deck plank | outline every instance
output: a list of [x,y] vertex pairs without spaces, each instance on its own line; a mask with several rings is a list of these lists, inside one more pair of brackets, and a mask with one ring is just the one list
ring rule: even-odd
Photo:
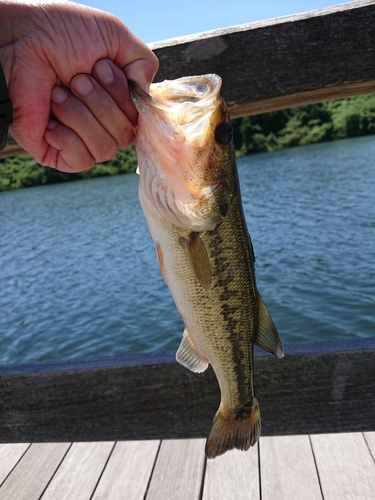
[[23,443],[21,444],[0,444],[0,485],[2,484],[8,475],[15,466],[22,456],[26,451],[31,444]]
[[70,443],[47,443],[43,444],[32,444],[10,475],[9,475],[0,489],[0,500],[39,500],[44,490],[70,447]]
[[259,468],[258,459],[258,448],[256,446],[245,453],[237,450],[233,450],[225,454],[207,462],[203,494],[202,500],[216,500],[220,498],[225,498],[233,500],[260,500]]
[[205,443],[205,439],[187,439],[185,440],[170,440],[162,441],[146,498],[146,500],[163,500],[167,499],[180,500],[199,500],[203,479],[205,460],[204,449]]
[[118,442],[113,451],[96,490],[92,500],[123,500],[126,491],[126,500],[143,500],[145,495],[160,444],[159,440],[151,440],[149,441],[140,441]]
[[146,441],[109,443],[53,443],[0,447],[0,463],[10,458],[7,476],[0,489],[0,500],[88,500],[123,500],[125,491],[127,500],[163,500],[168,497],[177,500],[204,500],[215,500],[220,498],[266,500],[301,500],[306,499],[343,500],[347,499],[354,500],[375,498],[375,431],[366,433],[262,437],[259,446],[259,451],[255,448],[245,453],[235,450],[206,463],[204,452],[205,439],[162,441]]
[[318,477],[315,465],[313,453],[308,435],[292,436],[262,437],[260,441],[260,464],[261,478],[262,500],[266,500],[270,499],[275,500],[321,500],[322,498]]
[[371,455],[374,461],[375,461],[375,432],[366,432],[363,434]]
[[362,433],[338,433],[340,434],[322,435],[315,435],[311,436],[312,444],[324,499],[327,500],[354,500],[373,499],[375,496],[375,465],[366,442]]
[[93,493],[112,450],[114,446],[114,442],[89,442],[87,443],[74,443],[67,454],[42,497],[42,500],[72,500],[89,500]]

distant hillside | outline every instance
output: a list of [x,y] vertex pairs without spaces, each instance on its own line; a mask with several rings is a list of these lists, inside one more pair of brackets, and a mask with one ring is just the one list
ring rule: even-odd
[[133,144],[125,150],[119,150],[114,158],[104,163],[97,163],[89,170],[75,174],[63,173],[51,168],[46,167],[39,165],[30,155],[18,155],[20,156],[4,159],[0,159],[0,191],[11,190],[26,187],[70,181],[135,172],[137,164],[137,160],[135,150]]
[[237,152],[241,155],[246,155],[266,151],[273,151],[290,147],[302,146],[314,143],[372,134],[375,134],[375,94],[357,97],[294,108],[234,120],[234,138]]
[[[375,134],[375,94],[295,108],[248,117],[233,120],[235,148],[239,156],[260,152],[273,151],[290,147],[301,146],[314,143],[364,135]],[[50,168],[41,166],[28,155],[22,155],[14,158],[0,159],[0,191],[11,190],[24,187],[70,181],[89,178],[135,172],[137,163],[135,151],[133,145],[125,150],[120,150],[113,159],[103,163],[98,163],[90,170],[76,174],[62,173]]]

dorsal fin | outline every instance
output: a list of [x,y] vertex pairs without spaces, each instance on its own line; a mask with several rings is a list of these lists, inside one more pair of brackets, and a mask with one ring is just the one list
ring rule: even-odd
[[281,341],[273,321],[259,293],[258,294],[258,330],[255,343],[257,345],[263,349],[275,355],[280,358],[284,357],[284,353]]

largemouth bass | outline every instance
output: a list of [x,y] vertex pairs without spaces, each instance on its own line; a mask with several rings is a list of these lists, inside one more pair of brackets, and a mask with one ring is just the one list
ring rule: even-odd
[[139,197],[155,246],[162,274],[170,290],[179,313],[186,327],[176,357],[177,361],[194,372],[202,372],[211,364],[221,389],[221,402],[206,443],[206,456],[213,458],[233,448],[246,450],[258,441],[261,430],[259,405],[254,393],[254,371],[253,348],[256,344],[279,357],[283,357],[283,348],[274,324],[257,289],[254,270],[254,253],[243,212],[232,135],[232,128],[227,108],[220,95],[221,79],[218,75],[208,74],[152,84],[149,95],[134,84],[130,83],[131,95],[139,113],[138,127],[135,142],[140,174]]

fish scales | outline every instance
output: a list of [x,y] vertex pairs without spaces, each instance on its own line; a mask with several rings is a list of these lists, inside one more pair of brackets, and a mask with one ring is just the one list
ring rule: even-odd
[[[179,231],[171,225],[167,231],[171,241],[164,241],[162,248],[166,281],[175,299],[177,308],[199,352],[204,353],[205,358],[210,359],[216,374],[225,373],[221,385],[224,400],[229,402],[230,407],[241,412],[253,405],[252,358],[252,344],[254,343],[256,290],[254,278],[253,258],[246,228],[244,224],[239,198],[235,198],[226,218],[215,230],[202,234],[201,238],[207,250],[212,270],[212,279],[210,288],[206,291],[198,281],[192,268],[183,245],[179,240],[190,237],[188,231]],[[195,332],[207,332],[207,335],[195,335]],[[242,219],[242,228],[236,223]],[[169,223],[158,221],[165,226]],[[162,240],[155,235],[157,242]],[[182,282],[183,288],[177,285]]]
[[[226,373],[221,384],[224,401],[228,401],[230,406],[236,414],[249,410],[253,404],[254,395],[253,391],[252,368],[252,345],[255,340],[254,336],[256,315],[255,307],[256,295],[253,261],[250,243],[243,217],[238,195],[233,201],[225,220],[211,234],[207,232],[202,238],[208,251],[212,268],[212,284],[209,293],[208,303],[212,302],[217,305],[215,313],[211,319],[211,325],[216,323],[217,330],[213,331],[207,338],[207,342],[213,344],[211,357],[215,371],[220,379],[219,373]],[[228,363],[229,355],[232,361]]]
[[190,77],[151,86],[153,98],[131,83],[132,96],[139,112],[139,125],[135,142],[139,162],[140,180],[139,197],[153,239],[162,273],[186,327],[176,357],[180,363],[195,372],[202,372],[211,364],[221,389],[221,402],[206,444],[206,454],[211,459],[233,448],[245,450],[256,443],[260,435],[260,415],[258,403],[254,393],[254,370],[253,349],[255,343],[282,358],[282,346],[275,327],[256,287],[253,249],[243,213],[229,117],[225,104],[219,96],[221,81],[216,75],[205,75],[201,77]]

